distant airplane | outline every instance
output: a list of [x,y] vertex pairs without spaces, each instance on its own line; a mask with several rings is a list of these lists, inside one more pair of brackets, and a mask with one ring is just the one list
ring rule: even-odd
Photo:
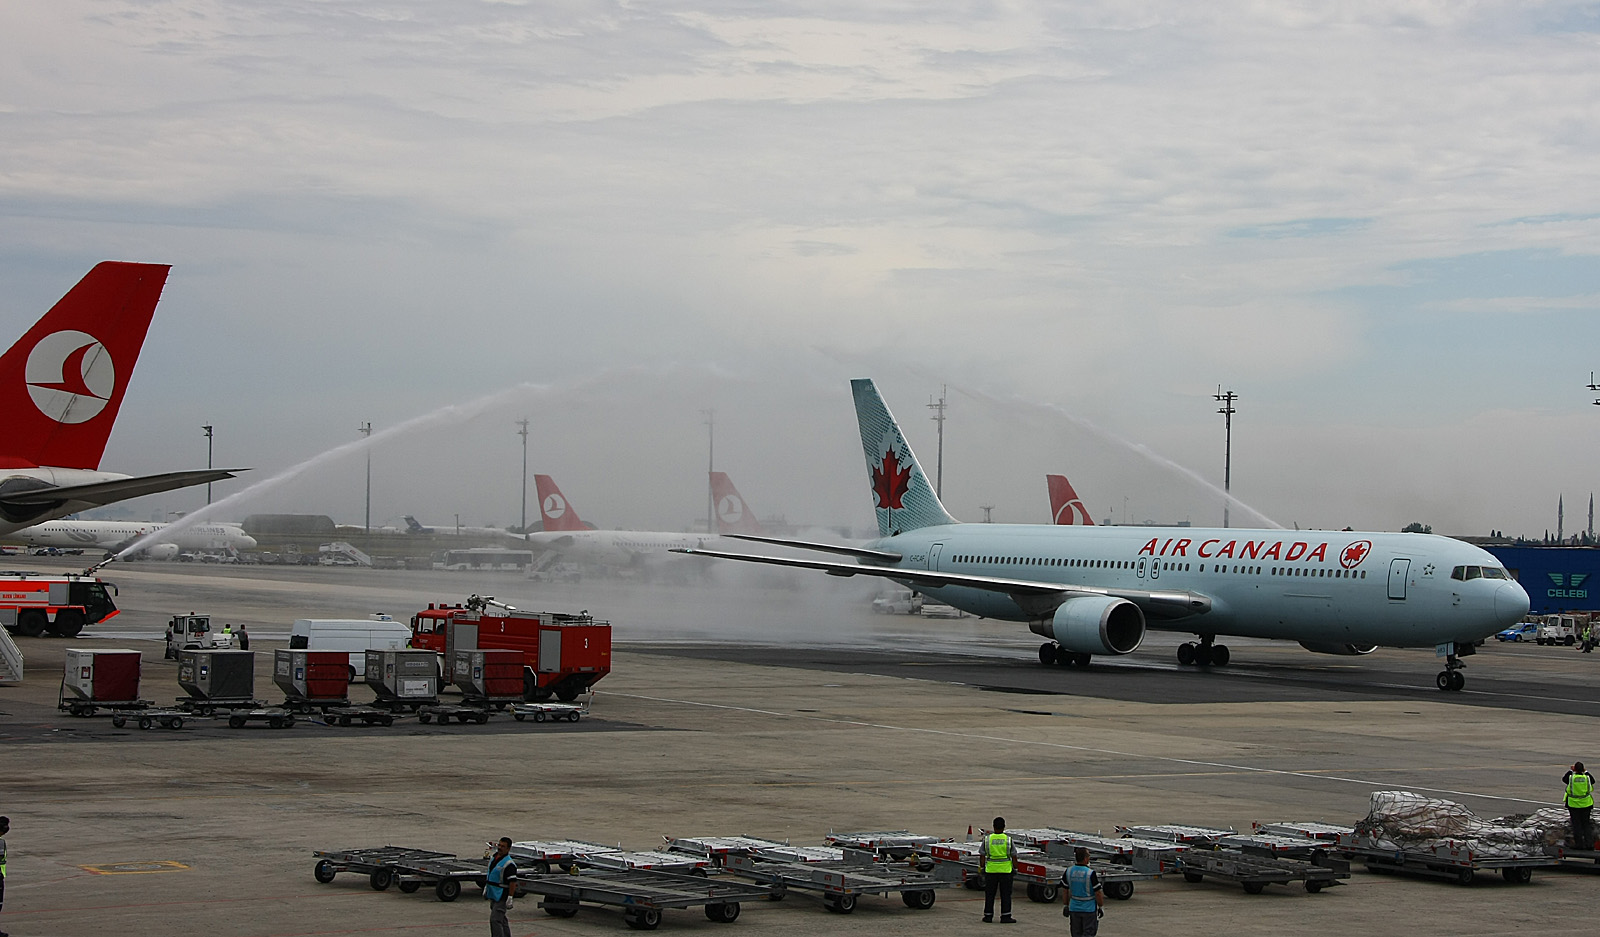
[[518,537],[514,533],[502,528],[455,525],[437,527],[423,526],[413,515],[404,515],[407,534],[456,535],[482,537]]
[[697,547],[714,538],[705,534],[645,531],[599,530],[584,522],[549,475],[536,475],[535,480],[544,530],[528,533],[525,538],[530,543],[558,553],[569,560],[621,567],[637,567],[648,563],[674,559],[669,552],[675,549]]
[[170,267],[166,265],[105,262],[96,265],[0,358],[0,413],[4,413],[4,429],[0,431],[0,536],[41,522],[126,499],[232,478],[236,470],[196,470],[137,477],[97,470]]
[[[30,545],[70,549],[93,548],[115,554],[147,535],[167,528],[169,524],[110,521],[55,520],[16,531],[8,537]],[[239,524],[200,523],[180,528],[170,536],[161,538],[142,551],[153,559],[173,559],[182,551],[221,550],[232,552],[256,547],[257,541],[245,533]]]
[[1064,475],[1054,474],[1046,474],[1047,486],[1051,505],[1052,523],[1059,525],[1074,525],[1093,526],[1093,522],[1087,509]]
[[855,380],[852,387],[880,537],[864,545],[842,546],[741,535],[735,537],[852,557],[854,564],[683,548],[683,553],[821,570],[835,576],[864,575],[890,579],[976,616],[1023,622],[1047,641],[1038,649],[1041,663],[1087,666],[1092,654],[1127,655],[1141,646],[1147,627],[1199,635],[1178,648],[1179,664],[1225,666],[1231,655],[1215,638],[1224,635],[1293,640],[1312,652],[1342,655],[1367,654],[1379,647],[1433,647],[1447,662],[1435,681],[1440,690],[1459,691],[1465,684],[1460,658],[1474,653],[1477,643],[1523,617],[1529,609],[1529,596],[1490,553],[1443,536],[1409,533],[1039,525],[962,524],[948,515],[872,380]]
[[726,473],[714,470],[710,475],[710,487],[714,503],[718,535],[738,534],[763,534],[763,528]]

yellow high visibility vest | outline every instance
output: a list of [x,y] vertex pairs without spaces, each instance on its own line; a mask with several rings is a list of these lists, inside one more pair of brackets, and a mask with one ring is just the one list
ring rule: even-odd
[[984,872],[989,873],[1009,873],[1013,871],[1013,864],[1010,857],[1011,843],[1009,836],[1003,833],[992,833],[986,837],[986,851]]
[[1568,782],[1566,793],[1566,806],[1573,808],[1593,807],[1594,803],[1592,782],[1587,774],[1574,772]]

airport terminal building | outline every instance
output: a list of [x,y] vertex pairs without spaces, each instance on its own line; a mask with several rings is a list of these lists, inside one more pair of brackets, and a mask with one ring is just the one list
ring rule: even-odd
[[1521,583],[1529,596],[1532,614],[1543,614],[1600,609],[1600,564],[1600,546],[1534,546],[1493,544],[1482,547],[1498,558],[1515,579]]

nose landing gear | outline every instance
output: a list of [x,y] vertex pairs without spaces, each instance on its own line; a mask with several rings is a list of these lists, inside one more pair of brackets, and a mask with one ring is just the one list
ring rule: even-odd
[[1464,688],[1465,678],[1462,671],[1466,665],[1458,657],[1472,655],[1475,651],[1475,646],[1468,644],[1464,645],[1449,644],[1439,647],[1446,655],[1446,667],[1436,675],[1436,685],[1439,690],[1449,692],[1459,692]]

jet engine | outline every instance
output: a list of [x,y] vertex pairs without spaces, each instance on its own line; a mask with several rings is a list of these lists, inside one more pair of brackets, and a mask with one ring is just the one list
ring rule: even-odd
[[179,547],[172,543],[157,543],[145,548],[141,551],[148,559],[165,561],[176,559],[179,554]]
[[1299,644],[1305,649],[1314,653],[1342,656],[1358,656],[1370,654],[1377,650],[1377,646],[1362,646],[1346,643],[1303,642]]
[[1137,649],[1142,642],[1146,629],[1144,614],[1138,606],[1128,600],[1109,596],[1079,596],[1068,599],[1057,608],[1051,618],[1036,620],[1029,624],[1032,632],[1056,641],[1063,649],[1083,654],[1125,655]]

